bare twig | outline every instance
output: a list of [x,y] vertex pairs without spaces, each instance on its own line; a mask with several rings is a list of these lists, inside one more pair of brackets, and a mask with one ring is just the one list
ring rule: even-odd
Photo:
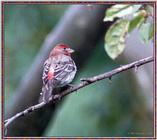
[[44,106],[45,104],[46,103],[42,102],[38,104],[30,107],[21,112],[18,113],[14,116],[4,121],[5,125],[5,127],[6,129],[8,125],[13,122],[13,121],[21,116],[25,116],[25,115],[38,109]]
[[[61,93],[62,94],[58,94],[53,97],[54,98],[49,101],[51,102],[55,102],[53,101],[59,100],[63,97],[86,86],[98,81],[108,78],[111,79],[111,77],[117,74],[132,68],[136,68],[136,69],[140,66],[153,61],[153,57],[148,57],[143,59],[142,59],[129,64],[124,65],[117,68],[108,72],[102,74],[89,78],[82,78],[80,83],[79,84],[69,88]],[[22,116],[24,116],[28,114],[29,113],[41,108],[47,104],[43,102],[41,103],[40,103],[36,105],[30,107],[21,112],[18,113],[12,117],[4,121],[5,125],[5,128],[7,128],[9,124],[10,124],[16,119]]]

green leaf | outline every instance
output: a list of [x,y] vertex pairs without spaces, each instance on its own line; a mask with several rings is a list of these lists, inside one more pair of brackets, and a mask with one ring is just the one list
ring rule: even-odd
[[145,11],[142,10],[137,13],[136,14],[134,18],[130,21],[128,32],[130,32],[137,27],[137,28],[145,21],[145,17],[143,16],[143,12]]
[[148,14],[153,15],[153,6],[147,5],[145,9],[146,10]]
[[122,4],[119,4],[115,5],[108,9],[106,12],[105,19],[104,17],[103,21],[113,21],[115,17],[116,18],[119,18],[132,14],[138,10],[142,5],[136,5]]
[[151,23],[149,31],[149,40],[153,38],[153,32],[154,34],[153,30],[154,32],[153,28],[153,24]]
[[125,36],[128,31],[129,21],[127,20],[119,20],[116,22],[110,27],[105,36],[105,49],[108,55],[113,59],[117,58],[123,51],[125,47]]
[[143,23],[139,29],[141,30],[139,30],[140,34],[140,38],[143,43],[148,44],[151,33],[152,35],[151,31],[152,33],[151,29],[152,31],[151,27],[152,28],[150,23],[144,23],[144,25]]
[[133,9],[132,10],[132,14],[136,13],[142,6],[143,5],[140,4],[136,5],[131,5]]

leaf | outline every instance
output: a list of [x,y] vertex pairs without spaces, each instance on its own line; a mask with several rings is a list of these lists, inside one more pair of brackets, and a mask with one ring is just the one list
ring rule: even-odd
[[126,16],[130,14],[132,14],[138,10],[142,5],[136,5],[122,4],[119,4],[115,5],[108,9],[106,12],[105,19],[104,17],[103,21],[113,21],[115,17],[116,18],[120,18]]
[[108,55],[113,59],[117,58],[123,51],[125,47],[125,36],[128,31],[129,21],[127,20],[119,20],[116,22],[110,27],[105,36],[105,49]]
[[136,5],[131,5],[133,9],[131,10],[133,10],[132,13],[133,14],[137,12],[142,6],[143,5],[140,4]]
[[153,34],[154,32],[153,28],[153,24],[151,23],[149,31],[149,40],[153,38]]
[[153,15],[153,6],[148,5],[147,4],[145,9],[147,12],[148,13],[151,15]]
[[152,35],[151,31],[151,27],[152,28],[150,23],[144,23],[144,25],[143,23],[139,29],[140,37],[140,38],[143,43],[148,44],[150,36],[150,32]]
[[144,12],[144,10],[142,10],[137,13],[136,14],[134,18],[130,21],[128,32],[130,32],[137,27],[138,28],[145,20],[145,18],[143,14]]

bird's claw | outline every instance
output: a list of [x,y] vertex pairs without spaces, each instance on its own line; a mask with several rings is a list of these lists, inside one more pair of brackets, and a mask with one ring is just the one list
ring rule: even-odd
[[62,96],[58,94],[56,94],[53,99],[56,99],[61,100],[61,98]]

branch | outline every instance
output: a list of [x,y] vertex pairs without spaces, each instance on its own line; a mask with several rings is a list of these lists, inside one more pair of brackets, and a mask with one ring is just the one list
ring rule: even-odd
[[14,116],[4,121],[5,125],[5,128],[8,128],[6,127],[16,119],[22,116],[24,116],[29,113],[41,108],[42,107],[46,104],[43,102],[41,103],[40,103],[36,105],[30,107],[21,112],[18,113]]
[[[79,84],[69,88],[61,93],[62,94],[58,94],[53,97],[54,98],[50,100],[50,102],[54,102],[61,99],[63,97],[67,95],[72,93],[73,92],[78,90],[93,83],[107,78],[111,79],[111,77],[117,74],[130,69],[133,68],[135,68],[135,71],[137,71],[137,68],[140,66],[153,61],[153,57],[149,57],[142,59],[129,64],[124,65],[117,68],[108,72],[102,74],[89,78],[82,78],[80,83]],[[5,122],[5,128],[7,128],[9,124],[10,124],[16,119],[22,116],[24,116],[31,112],[32,112],[41,108],[47,104],[43,102],[41,103],[40,103],[36,105],[30,107],[21,112],[18,113],[14,116],[6,120],[5,120],[4,124]]]

